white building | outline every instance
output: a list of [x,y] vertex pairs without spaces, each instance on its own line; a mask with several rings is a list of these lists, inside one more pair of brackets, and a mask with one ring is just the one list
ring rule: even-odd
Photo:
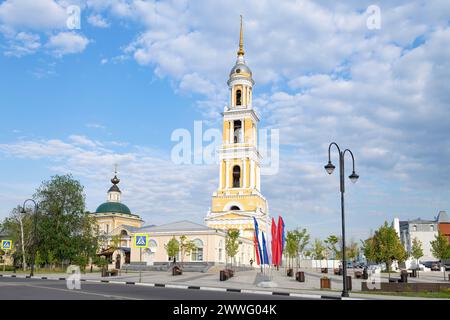
[[433,256],[431,249],[431,241],[435,241],[435,237],[438,233],[438,225],[437,221],[433,220],[423,220],[419,218],[414,220],[404,221],[400,221],[396,218],[393,223],[394,227],[398,233],[401,241],[409,255],[411,254],[412,247],[414,238],[420,241],[422,245],[423,253],[424,254],[420,261],[434,261],[438,260]]

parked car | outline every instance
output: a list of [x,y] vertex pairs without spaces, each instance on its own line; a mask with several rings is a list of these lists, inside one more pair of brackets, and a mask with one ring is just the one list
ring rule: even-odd
[[432,271],[439,271],[441,270],[440,265],[441,264],[437,262],[433,262],[435,263],[432,263],[431,268]]

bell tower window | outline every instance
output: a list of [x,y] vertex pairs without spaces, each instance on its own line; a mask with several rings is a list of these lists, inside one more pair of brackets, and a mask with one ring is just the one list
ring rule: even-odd
[[233,167],[233,188],[240,188],[241,182],[240,184],[241,176],[241,168],[237,165]]
[[235,120],[233,124],[234,130],[234,135],[233,133],[234,139],[234,143],[238,143],[241,142],[242,123],[240,120],[239,120]]
[[236,104],[237,106],[241,106],[242,104],[242,92],[239,88],[236,92]]

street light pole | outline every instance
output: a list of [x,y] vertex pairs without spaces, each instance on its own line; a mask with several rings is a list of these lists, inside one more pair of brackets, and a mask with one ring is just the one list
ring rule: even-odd
[[351,150],[347,149],[342,152],[338,145],[333,141],[329,146],[328,153],[329,159],[328,163],[325,167],[327,173],[331,175],[336,167],[331,163],[331,148],[333,145],[336,147],[339,154],[339,161],[340,181],[341,203],[341,209],[342,231],[342,257],[343,279],[343,286],[342,297],[348,297],[349,295],[348,291],[347,276],[346,246],[345,237],[345,209],[344,204],[345,182],[345,176],[344,159],[347,152],[351,154],[353,167],[352,173],[349,177],[352,182],[354,183],[358,180],[359,176],[355,172],[355,162],[353,154]]
[[32,262],[30,274],[31,277],[34,276],[35,261],[37,242],[37,220],[38,204],[32,199],[28,199],[24,201],[22,209],[22,213],[26,213],[25,208],[27,202],[32,202],[34,205],[34,213],[33,217],[34,223],[33,221],[34,226],[33,237],[33,243],[32,258]]

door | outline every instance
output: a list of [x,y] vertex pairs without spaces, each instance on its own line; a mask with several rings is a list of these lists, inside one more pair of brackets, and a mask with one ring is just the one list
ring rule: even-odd
[[115,266],[116,269],[120,269],[121,265],[121,256],[119,253],[116,257],[116,261]]

